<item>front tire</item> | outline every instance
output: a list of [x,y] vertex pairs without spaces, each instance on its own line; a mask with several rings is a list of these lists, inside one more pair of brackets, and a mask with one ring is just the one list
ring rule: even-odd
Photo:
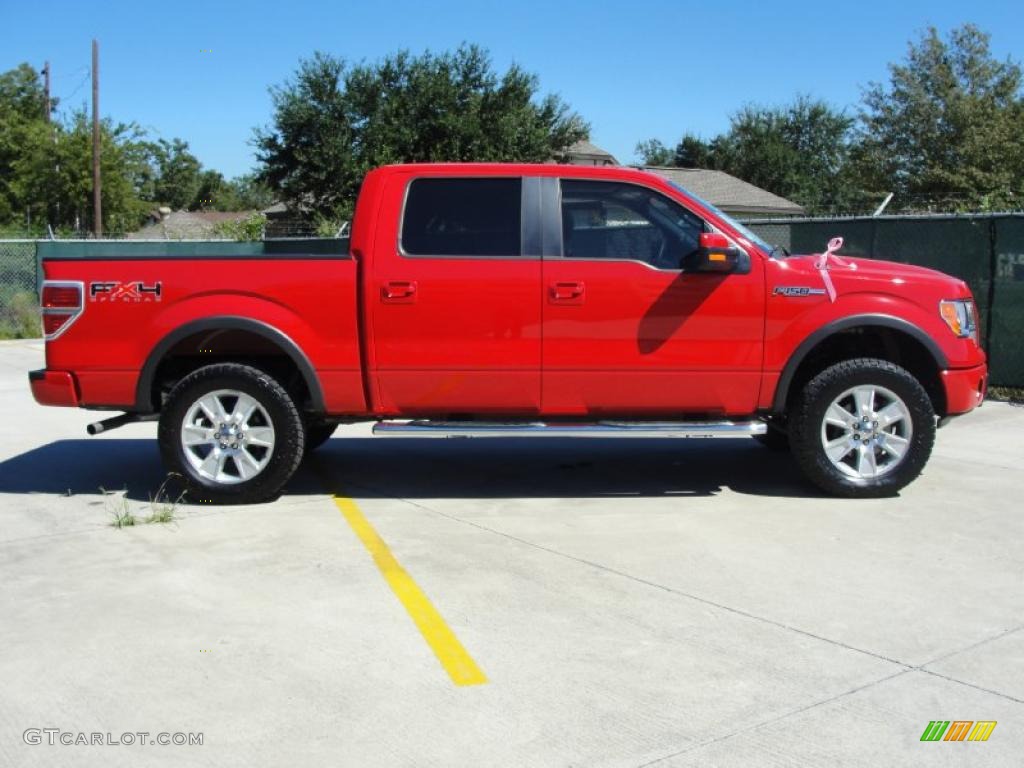
[[933,406],[921,383],[908,371],[888,361],[869,358],[860,358],[836,363],[811,379],[796,399],[789,420],[790,443],[798,465],[813,483],[830,494],[862,498],[894,495],[918,476],[929,458],[934,442],[936,425]]
[[300,413],[286,390],[269,375],[253,367],[234,363],[209,365],[196,370],[177,383],[170,393],[160,417],[158,434],[161,453],[166,467],[185,479],[189,500],[221,504],[256,503],[275,498],[301,462],[305,443],[305,429]]

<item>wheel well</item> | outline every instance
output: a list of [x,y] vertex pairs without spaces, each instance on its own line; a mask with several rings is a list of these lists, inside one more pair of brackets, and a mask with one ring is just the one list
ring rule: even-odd
[[902,367],[911,373],[921,384],[929,396],[936,413],[943,415],[946,411],[945,392],[942,385],[939,366],[930,350],[920,341],[910,334],[891,327],[866,325],[852,327],[832,334],[815,345],[801,360],[791,378],[786,393],[784,412],[788,410],[794,398],[812,378],[829,366],[847,359],[866,357],[886,360]]
[[303,371],[285,349],[274,340],[254,331],[236,328],[216,328],[197,331],[174,342],[163,354],[153,372],[148,393],[153,410],[161,410],[166,397],[175,384],[194,370],[209,364],[234,362],[252,366],[270,375],[288,391],[300,411],[313,410],[315,405]]

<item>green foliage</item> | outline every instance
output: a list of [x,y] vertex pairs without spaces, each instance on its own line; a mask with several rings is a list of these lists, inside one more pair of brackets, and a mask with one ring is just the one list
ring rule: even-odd
[[254,175],[241,176],[233,180],[227,180],[218,171],[206,170],[201,173],[199,178],[200,182],[198,191],[190,208],[196,210],[236,211],[266,208],[273,203],[273,196],[269,189],[258,181]]
[[258,212],[250,215],[240,220],[223,222],[217,224],[214,230],[217,236],[238,241],[258,241],[263,239],[266,223],[266,216]]
[[[45,119],[45,97],[39,74],[25,63],[15,68],[0,74],[0,228],[26,235],[46,236],[49,226],[58,234],[92,229],[92,123],[83,109],[47,123]],[[123,234],[139,228],[148,212],[159,205],[191,209],[210,207],[221,211],[267,207],[271,202],[269,190],[250,176],[227,182],[216,172],[206,171],[181,139],[151,141],[135,123],[116,123],[108,119],[100,121],[103,227],[105,234]],[[203,205],[203,199],[213,199],[213,204]]]
[[563,153],[572,143],[587,136],[588,125],[553,94],[537,99],[538,79],[514,65],[501,76],[493,71],[487,52],[476,46],[463,45],[454,52],[415,56],[404,50],[375,64],[350,65],[324,52],[302,61],[293,79],[270,90],[274,105],[273,127],[256,131],[254,143],[261,166],[260,177],[292,207],[330,218],[348,218],[364,173],[375,166],[400,162],[462,161],[546,161]]
[[201,163],[188,149],[188,143],[176,138],[170,141],[162,139],[151,145],[156,165],[156,174],[153,199],[176,210],[187,209],[196,203],[201,184]]
[[[0,104],[3,104],[8,117],[15,117],[23,122],[46,118],[45,91],[38,72],[25,62],[15,68],[0,74]],[[56,109],[57,99],[51,99],[51,110]]]
[[636,154],[640,156],[642,164],[646,166],[670,166],[674,165],[675,152],[658,139],[652,138],[637,143],[635,150]]
[[853,195],[852,178],[844,172],[849,158],[849,139],[854,120],[823,102],[800,95],[793,103],[782,107],[746,107],[733,117],[729,133],[708,147],[716,166],[751,183],[798,202],[812,212],[822,212],[845,206]]
[[238,210],[265,209],[274,203],[274,196],[271,190],[254,174],[248,174],[236,178],[230,181],[226,200],[219,203],[215,198],[214,205],[217,210]]
[[889,191],[896,194],[891,210],[989,211],[1024,208],[1024,100],[1021,93],[1022,71],[1017,62],[995,60],[990,53],[988,36],[970,23],[952,31],[944,41],[933,27],[909,47],[905,61],[890,65],[890,83],[872,84],[864,94],[863,108],[857,120],[808,96],[798,96],[791,104],[773,107],[747,106],[732,116],[729,131],[708,141],[687,134],[672,151],[655,138],[636,145],[644,164],[720,169],[803,205],[811,214],[864,209],[878,204]]
[[824,212],[846,204],[854,196],[853,181],[844,171],[848,163],[853,119],[822,101],[799,95],[791,104],[777,107],[747,105],[732,116],[729,131],[706,142],[693,134],[686,134],[672,151],[655,139],[640,143],[638,149],[646,164],[721,170],[801,204],[811,212]]
[[714,143],[709,143],[692,134],[687,133],[680,141],[674,149],[666,146],[659,139],[651,139],[637,143],[635,152],[641,157],[642,164],[646,166],[678,167],[687,168],[715,168]]
[[314,220],[314,228],[316,236],[322,238],[333,238],[337,237],[344,220],[320,216],[316,216]]
[[18,290],[8,286],[0,286],[0,339],[39,338],[42,334],[38,303],[34,291]]
[[932,200],[938,206],[978,210],[1021,209],[1024,196],[1024,101],[1021,94],[1022,72],[1017,62],[996,60],[989,50],[989,36],[971,24],[953,30],[944,41],[934,27],[928,29],[916,44],[910,43],[905,61],[890,66],[890,84],[872,84],[865,95],[857,163],[862,185],[877,192],[896,191],[897,197]]

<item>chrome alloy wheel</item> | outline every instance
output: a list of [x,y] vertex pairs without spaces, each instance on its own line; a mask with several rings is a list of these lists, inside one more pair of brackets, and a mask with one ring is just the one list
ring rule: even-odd
[[866,480],[877,478],[893,470],[903,461],[909,449],[913,431],[912,417],[908,406],[892,391],[876,385],[860,385],[847,390],[834,399],[825,412],[821,427],[821,442],[827,458],[835,468],[853,479]]
[[265,469],[273,453],[275,438],[274,428],[265,408],[253,397],[237,390],[223,389],[205,394],[193,403],[186,412],[181,431],[181,444],[186,459],[201,478],[221,484],[235,484],[250,480]]

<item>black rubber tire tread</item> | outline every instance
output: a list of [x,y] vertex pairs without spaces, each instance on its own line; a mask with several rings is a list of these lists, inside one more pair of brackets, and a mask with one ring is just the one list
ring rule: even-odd
[[[183,477],[186,485],[186,499],[191,502],[221,504],[243,504],[258,503],[275,499],[302,461],[306,441],[304,421],[291,396],[276,380],[266,373],[250,366],[233,363],[218,363],[197,369],[179,381],[170,392],[161,414],[158,431],[159,446],[165,466]],[[185,458],[180,441],[181,425],[188,408],[204,393],[220,389],[237,389],[257,399],[270,416],[275,432],[275,443],[270,462],[265,469],[249,481],[231,485],[212,482],[196,475]]]
[[[935,412],[930,399],[921,384],[910,372],[890,362],[872,358],[856,358],[832,365],[811,379],[795,399],[788,416],[790,446],[798,466],[814,484],[829,494],[853,498],[870,498],[892,496],[915,479],[922,471],[930,456],[934,443],[936,428]],[[820,438],[821,421],[828,406],[844,391],[859,384],[873,384],[885,387],[899,396],[907,406],[911,415],[913,433],[908,454],[895,469],[873,480],[861,481],[848,477],[832,466],[825,453]]]
[[329,440],[337,428],[337,424],[318,421],[309,421],[306,425],[306,445],[305,449],[307,453],[321,446]]

